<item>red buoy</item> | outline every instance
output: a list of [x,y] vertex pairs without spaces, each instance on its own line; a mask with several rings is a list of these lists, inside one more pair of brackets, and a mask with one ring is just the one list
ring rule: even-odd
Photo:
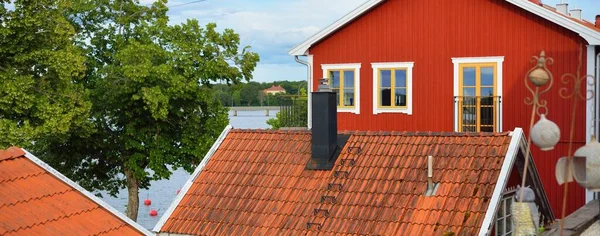
[[179,194],[181,189],[178,189],[177,192],[177,194]]
[[152,209],[149,214],[151,216],[157,216],[158,212],[154,209]]
[[151,205],[151,200],[150,199],[146,199],[145,201],[144,199],[144,205],[148,206]]

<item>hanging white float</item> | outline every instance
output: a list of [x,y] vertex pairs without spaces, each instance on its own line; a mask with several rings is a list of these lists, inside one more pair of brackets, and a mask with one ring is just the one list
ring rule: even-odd
[[557,143],[560,139],[560,130],[558,126],[553,122],[547,119],[544,114],[540,114],[540,120],[532,127],[531,132],[531,141],[542,150],[545,151],[552,150]]

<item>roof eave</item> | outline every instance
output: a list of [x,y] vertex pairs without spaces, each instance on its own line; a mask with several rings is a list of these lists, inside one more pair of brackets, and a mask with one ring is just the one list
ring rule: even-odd
[[596,31],[585,26],[570,19],[565,16],[547,9],[543,7],[533,3],[529,1],[517,0],[505,0],[508,2],[532,13],[556,24],[572,31],[576,33],[581,37],[587,41],[589,45],[600,45],[600,32]]
[[180,192],[175,199],[171,204],[165,213],[160,219],[152,230],[152,231],[156,233],[160,233],[163,226],[173,213],[176,208],[180,203],[191,187],[193,181],[197,178],[204,167],[217,150],[228,134],[231,130],[233,126],[229,125],[225,127],[225,128],[215,142],[211,148],[207,153],[183,187]]
[[307,40],[298,45],[289,51],[289,55],[296,56],[303,56],[308,55],[308,51],[313,44],[333,33],[342,27],[366,12],[379,4],[386,0],[369,0],[364,3],[335,22],[312,36]]
[[115,216],[124,221],[144,235],[155,235],[149,231],[117,210],[88,191],[70,179],[65,176],[61,173],[53,168],[52,167],[24,149],[22,149],[25,153],[25,157],[46,171],[54,176],[61,181],[83,194],[83,195],[102,207]]
[[[552,22],[577,33],[591,45],[600,45],[600,32],[595,31],[568,18],[560,14],[547,9],[529,1],[519,0],[505,0],[508,2]],[[356,18],[385,0],[369,0],[332,24],[315,34],[305,41],[299,44],[288,52],[289,55],[296,56],[305,56],[309,54],[310,47],[319,41],[333,33]]]
[[490,230],[493,223],[494,216],[498,207],[498,203],[502,200],[502,192],[506,187],[511,171],[519,152],[520,148],[520,144],[523,136],[524,136],[522,128],[516,128],[512,133],[512,137],[506,154],[504,160],[503,164],[490,201],[483,221],[478,235],[482,236],[487,235],[488,231]]

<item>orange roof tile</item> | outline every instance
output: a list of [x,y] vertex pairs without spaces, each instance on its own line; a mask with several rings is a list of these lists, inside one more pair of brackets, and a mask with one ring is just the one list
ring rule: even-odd
[[150,233],[138,225],[134,225],[118,216],[78,189],[71,183],[65,182],[65,177],[59,174],[54,170],[44,164],[40,165],[41,161],[19,148],[12,147],[7,150],[0,150],[0,235],[96,235],[101,234],[124,235],[142,235]]
[[272,86],[266,89],[263,90],[265,91],[286,91],[285,88],[282,87],[278,85],[272,85]]
[[[350,137],[331,171],[306,170],[305,166],[311,157],[311,132],[304,131],[231,130],[206,162],[199,167],[190,184],[171,214],[162,219],[155,231],[170,233],[199,235],[210,234],[239,235],[243,234],[274,235],[307,234],[317,233],[336,234],[386,235],[402,233],[406,235],[440,235],[448,230],[460,235],[475,235],[480,231],[511,140],[509,133],[489,134],[375,132],[346,132]],[[434,181],[440,183],[437,193],[430,197],[424,196],[427,180],[427,155],[433,155]]]

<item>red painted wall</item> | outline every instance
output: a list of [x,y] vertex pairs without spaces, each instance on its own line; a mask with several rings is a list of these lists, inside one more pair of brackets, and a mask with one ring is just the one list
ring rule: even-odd
[[[313,57],[315,80],[322,77],[321,64],[347,63],[361,63],[360,115],[345,113],[338,113],[338,129],[343,130],[398,130],[421,131],[454,131],[453,72],[452,57],[471,57],[504,56],[503,69],[502,119],[504,131],[512,130],[516,127],[523,127],[528,134],[531,108],[523,103],[524,98],[530,95],[523,82],[526,73],[532,66],[530,58],[545,49],[547,56],[555,59],[555,64],[549,67],[555,77],[554,88],[542,97],[548,101],[550,111],[548,118],[556,122],[562,130],[562,139],[554,151],[542,152],[535,147],[533,151],[534,157],[555,214],[560,217],[562,190],[557,184],[554,177],[554,165],[560,156],[566,156],[572,102],[559,98],[558,91],[563,86],[560,82],[560,75],[576,71],[580,44],[586,42],[574,33],[502,0],[472,0],[450,1],[428,0],[411,1],[407,0],[388,0],[309,49]],[[414,62],[413,75],[413,114],[372,114],[372,89],[373,83],[371,66],[372,62]],[[575,136],[576,148],[585,143],[585,103],[580,101]],[[568,213],[585,204],[585,195],[583,189],[570,184]],[[586,71],[584,57],[582,73]]]

